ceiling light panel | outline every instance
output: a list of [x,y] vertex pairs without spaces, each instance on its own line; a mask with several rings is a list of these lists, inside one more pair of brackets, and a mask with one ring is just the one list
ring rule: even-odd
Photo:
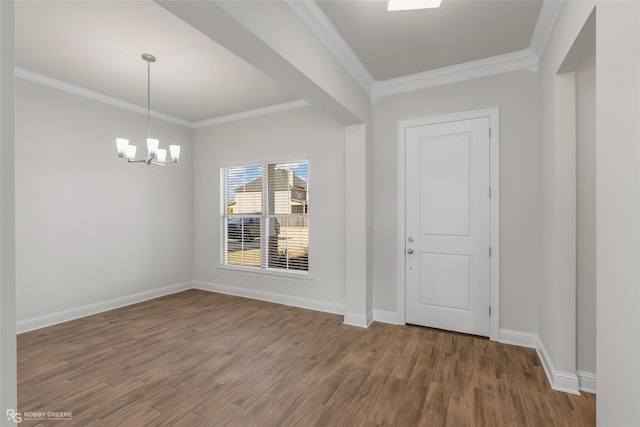
[[398,11],[415,10],[422,9],[435,8],[439,8],[442,0],[388,0],[387,7],[387,11]]

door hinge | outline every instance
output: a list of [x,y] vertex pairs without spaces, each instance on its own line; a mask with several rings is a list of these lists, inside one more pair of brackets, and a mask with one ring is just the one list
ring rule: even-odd
[[492,136],[492,132],[490,127],[488,130],[488,136],[490,140]]
[[491,257],[492,253],[492,248],[493,247],[489,246],[489,257]]
[[489,187],[489,198],[493,197],[492,196],[492,189],[493,188]]
[[489,316],[491,316],[491,306],[489,306]]

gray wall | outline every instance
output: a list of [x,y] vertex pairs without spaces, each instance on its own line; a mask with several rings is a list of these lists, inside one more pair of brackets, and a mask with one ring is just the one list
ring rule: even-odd
[[[344,126],[313,108],[308,107],[194,130],[194,279],[209,284],[222,285],[276,295],[290,296],[327,303],[329,310],[344,309],[345,287],[345,197]],[[278,276],[260,275],[220,269],[220,169],[224,167],[307,159],[309,163],[309,238],[310,280]]]
[[114,137],[127,137],[138,146],[139,156],[145,154],[146,120],[143,116],[23,80],[16,79],[16,241],[17,321],[23,320],[188,281],[192,279],[193,217],[191,130],[162,122],[152,122],[152,134],[159,138],[162,146],[177,142],[182,145],[181,164],[162,167],[129,164],[116,158]]
[[595,106],[595,51],[592,51],[581,66],[576,71],[576,164],[577,184],[576,197],[577,225],[576,242],[576,273],[577,283],[576,287],[577,299],[576,311],[577,317],[577,371],[596,373],[596,242],[595,205],[596,201],[595,186]]
[[573,59],[580,44],[575,43],[593,8],[593,3],[583,2],[566,2],[540,62],[538,76],[539,90],[540,148],[539,167],[540,205],[538,213],[540,228],[540,249],[539,320],[538,333],[552,365],[557,372],[575,375],[577,358],[576,347],[577,318],[576,283],[577,264],[576,253],[576,198],[577,183],[576,166],[576,97]]
[[598,380],[597,423],[603,426],[640,426],[640,324],[640,166],[640,36],[640,3],[599,1],[597,5],[596,27],[597,31],[596,52],[596,236],[597,248],[596,275],[597,297],[596,311],[597,321],[597,368]]
[[500,328],[535,333],[537,329],[537,288],[538,284],[537,243],[537,94],[536,74],[526,71],[520,71],[382,98],[374,102],[373,207],[374,242],[373,257],[374,279],[374,309],[395,311],[397,278],[396,253],[397,229],[397,159],[398,147],[397,124],[401,120],[494,107],[500,107],[500,243],[501,247],[500,272]]
[[[581,345],[581,323],[586,319],[580,315],[581,285],[566,279],[585,272],[578,260],[578,272],[574,264],[562,262],[577,244],[563,226],[573,214],[575,224],[575,208],[565,196],[576,176],[571,176],[571,164],[580,166],[585,160],[570,156],[562,137],[575,123],[560,120],[564,104],[565,78],[557,74],[559,67],[576,41],[583,26],[595,8],[596,49],[595,72],[595,247],[596,319],[597,425],[616,426],[639,425],[640,367],[640,313],[638,306],[640,295],[640,170],[639,125],[640,105],[640,4],[632,2],[584,1],[580,2],[565,2],[541,61],[539,70],[540,126],[540,266],[539,334],[555,367],[562,372],[574,372],[577,363],[587,363],[576,349],[576,341]],[[583,110],[586,92],[578,94],[577,117],[580,123],[588,112]],[[578,93],[588,77],[588,70],[578,69]],[[576,130],[578,140],[589,131],[579,126]]]
[[0,3],[0,414],[0,425],[12,425],[5,416],[8,409],[17,410],[16,330],[15,311],[15,230],[14,223],[15,215],[14,192],[14,90],[14,2],[4,1]]

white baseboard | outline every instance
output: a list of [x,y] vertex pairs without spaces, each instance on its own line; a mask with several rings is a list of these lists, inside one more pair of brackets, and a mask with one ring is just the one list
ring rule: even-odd
[[96,303],[73,308],[22,320],[16,322],[16,330],[17,334],[26,332],[46,327],[110,310],[137,303],[186,290],[192,288],[192,282],[186,282],[157,289],[141,292]]
[[208,291],[224,294],[248,298],[270,302],[312,310],[329,313],[342,315],[345,311],[345,305],[343,304],[326,301],[312,299],[257,290],[234,286],[224,285],[201,281],[193,281],[193,288]]
[[389,324],[400,325],[405,324],[402,322],[400,322],[399,316],[397,312],[374,309],[373,312],[373,320],[375,321]]
[[344,312],[344,324],[347,325],[359,327],[364,328],[368,328],[372,322],[372,318],[373,316],[370,312],[369,315],[359,314],[361,313]]
[[499,337],[498,341],[501,343],[523,347],[532,348],[537,348],[537,344],[538,338],[537,334],[523,332],[505,329],[500,329],[499,333]]
[[579,388],[580,390],[578,376],[574,373],[572,373],[557,371],[547,351],[539,337],[538,336],[536,349],[552,389],[573,394],[580,395]]
[[585,392],[597,394],[597,387],[596,374],[588,372],[580,371],[576,371],[579,382],[579,386],[580,390]]
[[551,387],[555,390],[579,395],[579,391],[583,391],[596,394],[596,375],[588,372],[578,371],[575,374],[557,371],[538,335],[531,333],[527,333],[504,329],[500,329],[500,335],[499,342],[507,344],[536,349],[539,358],[542,364]]

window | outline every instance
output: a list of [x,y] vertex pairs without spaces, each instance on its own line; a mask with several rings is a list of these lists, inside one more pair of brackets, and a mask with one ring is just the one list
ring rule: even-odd
[[309,269],[308,250],[308,161],[301,161],[277,164],[267,164],[225,168],[221,169],[221,233],[222,239],[221,264],[242,267],[259,270],[269,269],[279,271],[307,274]]

